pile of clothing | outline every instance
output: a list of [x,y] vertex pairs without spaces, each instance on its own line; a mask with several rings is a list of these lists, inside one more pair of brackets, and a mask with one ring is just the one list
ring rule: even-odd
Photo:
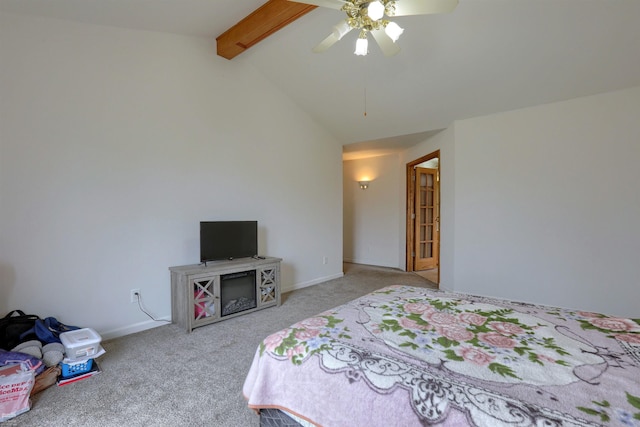
[[[64,359],[64,347],[61,343],[55,342],[43,345],[41,341],[37,340],[29,340],[18,345],[9,351],[0,350],[0,365],[2,365],[2,358],[10,356],[6,353],[14,352],[29,355],[36,359],[39,359],[45,367],[50,367],[58,365]],[[13,355],[12,358],[19,358],[19,355]]]
[[[65,325],[53,317],[47,317],[43,319],[36,315],[27,315],[21,310],[14,310],[0,320],[0,352],[9,352],[32,356],[37,359],[46,367],[56,366],[63,360],[65,351],[60,339],[60,333],[80,329],[76,326]],[[18,355],[12,356],[0,353],[2,358],[13,357],[20,359],[25,357]],[[3,364],[0,358],[0,367]]]
[[47,388],[55,383],[61,372],[60,364],[63,360],[65,355],[65,349],[59,337],[61,333],[78,329],[80,327],[65,325],[53,317],[47,317],[43,319],[36,315],[28,315],[20,310],[15,310],[0,319],[0,392],[0,422],[14,417],[30,409],[30,402],[29,397]]

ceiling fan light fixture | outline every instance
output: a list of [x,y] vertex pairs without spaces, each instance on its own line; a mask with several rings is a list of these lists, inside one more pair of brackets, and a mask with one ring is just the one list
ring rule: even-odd
[[376,0],[369,3],[367,7],[367,14],[370,19],[374,21],[380,20],[384,15],[385,11],[385,7],[380,1]]
[[396,42],[405,30],[397,24],[388,20],[396,16],[423,15],[453,12],[460,0],[288,0],[295,2],[321,6],[342,11],[346,14],[346,18],[333,28],[331,33],[315,47],[311,50],[316,53],[323,52],[340,40],[349,32],[356,29],[361,32],[356,43],[355,55],[363,56],[368,54],[368,34],[370,33],[382,52],[386,56],[393,56],[400,52],[400,48]]
[[385,5],[385,14],[390,17],[391,17],[395,16],[396,10],[396,6],[395,1],[387,1]]
[[356,46],[355,49],[354,54],[359,56],[363,56],[367,55],[368,51],[368,41],[367,37],[366,32],[362,32],[356,42]]
[[395,43],[399,38],[402,33],[403,33],[404,29],[394,22],[389,22],[385,27],[385,32]]

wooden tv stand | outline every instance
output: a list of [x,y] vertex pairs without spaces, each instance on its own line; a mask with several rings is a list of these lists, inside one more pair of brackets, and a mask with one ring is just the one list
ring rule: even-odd
[[[220,261],[211,261],[204,264],[200,264],[170,267],[171,277],[171,300],[172,322],[191,332],[194,328],[252,312],[272,306],[279,306],[281,302],[280,279],[280,258],[266,257],[262,258],[244,258]],[[240,292],[241,296],[236,295]]]

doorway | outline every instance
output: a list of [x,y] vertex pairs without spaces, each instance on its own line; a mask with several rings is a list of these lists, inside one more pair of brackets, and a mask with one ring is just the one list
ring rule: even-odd
[[440,185],[440,152],[439,150],[408,163],[406,171],[407,189],[406,221],[407,225],[406,244],[406,269],[411,272],[415,272],[437,284],[440,280]]

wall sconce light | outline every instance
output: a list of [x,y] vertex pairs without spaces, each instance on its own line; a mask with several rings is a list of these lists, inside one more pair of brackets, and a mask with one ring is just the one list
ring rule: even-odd
[[370,181],[360,181],[358,182],[361,189],[363,190],[367,189]]

